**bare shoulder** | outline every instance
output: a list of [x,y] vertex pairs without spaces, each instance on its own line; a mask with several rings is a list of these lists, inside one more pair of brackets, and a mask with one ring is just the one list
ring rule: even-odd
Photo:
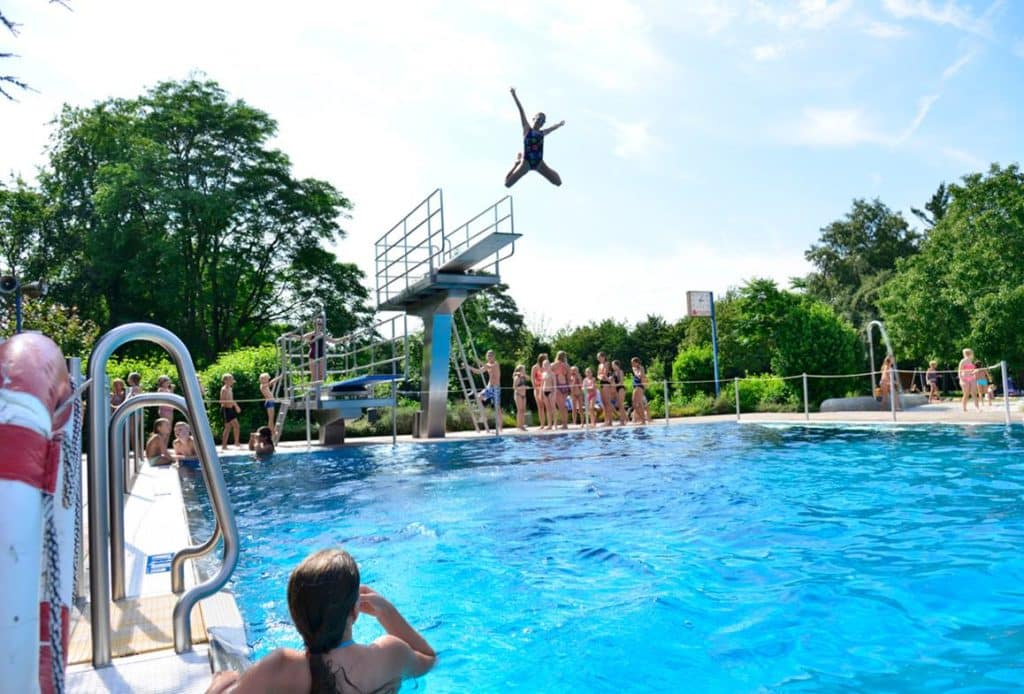
[[278,692],[308,692],[311,685],[309,668],[304,653],[290,649],[277,649],[262,659],[246,672],[238,683],[236,693],[273,691]]

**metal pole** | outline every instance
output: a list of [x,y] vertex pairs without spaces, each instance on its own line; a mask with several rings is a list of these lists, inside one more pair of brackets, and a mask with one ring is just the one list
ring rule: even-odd
[[1007,362],[1003,359],[1000,364],[1002,375],[1002,385],[1005,416],[1005,421],[1006,425],[1011,425],[1011,416],[1008,389],[1008,377]]
[[718,358],[717,335],[717,326],[716,319],[715,304],[713,292],[709,292],[710,296],[711,312],[712,343],[713,349],[713,361],[716,398],[720,396],[719,367]]
[[734,377],[734,388],[736,407],[736,419],[738,423],[741,417],[740,406],[739,379],[738,377]]
[[670,403],[669,384],[666,378],[664,382],[664,398],[665,418],[665,422],[668,426],[670,422]]
[[16,280],[15,287],[15,301],[16,323],[16,333],[21,333],[22,331],[23,318],[22,313],[22,298],[20,284]]
[[805,371],[802,375],[804,407],[805,419],[809,421],[809,410],[808,387],[808,377]]
[[310,404],[309,400],[310,394],[307,390],[305,397],[305,404],[306,426],[307,449],[311,447],[311,425]]

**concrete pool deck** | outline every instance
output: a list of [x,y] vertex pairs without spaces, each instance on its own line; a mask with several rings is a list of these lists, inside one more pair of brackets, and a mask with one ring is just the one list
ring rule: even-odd
[[[1003,402],[1000,398],[991,406],[985,405],[979,411],[970,406],[967,412],[963,411],[959,400],[945,400],[896,412],[895,422],[890,411],[836,412],[812,412],[805,417],[804,412],[779,412],[741,413],[739,423],[841,424],[845,423],[994,425],[1005,424],[1006,414]],[[505,426],[501,436],[553,436],[621,428],[619,424],[609,427],[600,424],[592,429],[572,426],[568,429],[542,430],[534,425],[525,432]],[[455,440],[477,440],[495,435],[493,429],[489,434],[472,431],[448,432],[444,439],[423,439],[405,435],[397,435],[397,443],[427,444]],[[735,413],[705,416],[674,417],[669,420],[668,425],[684,425],[737,422]],[[347,437],[344,446],[392,444],[392,436]],[[314,441],[310,447],[303,441],[282,441],[277,449],[284,452],[329,448]],[[1012,424],[1024,424],[1024,398],[1010,398],[1010,420]],[[224,456],[249,455],[249,450],[231,449],[219,453]],[[645,426],[666,426],[665,419],[659,418]],[[626,424],[627,428],[642,425]]]

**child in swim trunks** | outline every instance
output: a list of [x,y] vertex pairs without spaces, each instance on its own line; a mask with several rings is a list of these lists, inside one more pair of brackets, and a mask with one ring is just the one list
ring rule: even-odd
[[500,386],[500,367],[495,359],[495,353],[492,349],[486,352],[486,363],[475,367],[469,367],[473,373],[486,375],[487,382],[485,388],[478,395],[481,405],[492,403],[495,413],[495,425],[496,431],[500,435],[502,428],[501,393]]
[[222,376],[222,386],[219,400],[222,414],[225,424],[222,440],[222,450],[227,450],[229,434],[234,432],[235,447],[240,449],[240,427],[237,419],[241,409],[233,396],[233,387],[235,380],[232,374],[227,373]]
[[275,425],[274,416],[276,403],[273,394],[273,388],[280,379],[280,375],[271,379],[269,373],[260,373],[259,380],[261,394],[264,400],[263,407],[267,411],[268,421],[267,426],[273,431]]
[[926,372],[925,377],[929,390],[929,402],[938,402],[940,398],[938,387],[939,380],[939,376],[937,368],[938,363],[935,359],[929,362],[929,366]]

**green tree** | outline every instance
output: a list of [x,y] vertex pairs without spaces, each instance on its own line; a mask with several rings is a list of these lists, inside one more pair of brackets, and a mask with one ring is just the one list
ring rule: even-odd
[[894,213],[878,199],[869,202],[863,199],[855,199],[845,218],[833,222],[822,229],[819,243],[813,245],[804,254],[817,270],[795,281],[793,286],[807,290],[807,294],[828,304],[855,326],[863,326],[866,322],[879,316],[877,302],[879,289],[891,275],[898,259],[910,256],[917,252],[920,235],[911,229],[900,213]]
[[23,280],[33,280],[44,276],[47,260],[43,241],[51,224],[51,215],[44,196],[31,188],[21,178],[12,178],[10,185],[0,184],[0,272],[13,274]]
[[1018,368],[1024,361],[1024,333],[1019,328],[1024,299],[1021,279],[1024,275],[1024,174],[1016,164],[1004,168],[994,163],[986,174],[976,173],[964,177],[961,184],[949,185],[949,209],[930,232],[919,254],[900,263],[896,275],[884,285],[880,305],[898,354],[921,360],[936,354],[955,365],[962,347],[973,346],[978,357],[988,362],[1006,359]]
[[926,225],[928,229],[932,228],[944,217],[949,205],[950,197],[950,190],[943,181],[936,191],[925,205],[923,210],[917,208],[911,207],[911,212]]
[[180,82],[162,82],[137,99],[112,99],[87,108],[66,107],[57,119],[48,169],[42,173],[43,188],[53,202],[55,223],[49,242],[64,260],[54,283],[58,298],[69,304],[73,297],[92,297],[79,304],[84,315],[105,327],[137,319],[161,323],[179,335],[204,363],[233,346],[252,344],[264,336],[268,324],[293,318],[314,298],[326,305],[330,330],[337,335],[350,331],[369,314],[361,273],[355,266],[339,262],[325,247],[345,237],[338,221],[352,205],[327,181],[293,178],[287,155],[266,145],[276,133],[276,123],[269,115],[241,101],[231,101],[215,82],[190,79]]
[[604,351],[610,359],[617,359],[625,363],[633,355],[629,328],[624,324],[611,319],[606,319],[598,323],[592,323],[573,329],[562,330],[553,337],[551,348],[555,352],[562,350],[566,351],[570,364],[580,366],[581,374],[588,365],[596,369],[597,362],[596,358],[597,352]]

